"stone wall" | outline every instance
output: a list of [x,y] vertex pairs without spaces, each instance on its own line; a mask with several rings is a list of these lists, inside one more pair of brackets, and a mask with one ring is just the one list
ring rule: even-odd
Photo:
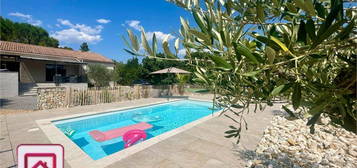
[[50,88],[42,88],[38,89],[37,106],[38,109],[48,109],[57,108],[66,107],[66,90],[68,90],[64,87],[52,87]]
[[[103,88],[81,88],[83,89],[75,88],[58,87],[44,88],[38,88],[38,96],[37,107],[39,110],[57,108],[97,104],[117,102],[136,99],[158,97],[163,97],[168,95],[168,86],[160,85],[162,86],[142,85],[137,85],[133,86],[122,86]],[[176,85],[172,85],[170,89],[171,96],[179,96],[184,94],[183,88]]]

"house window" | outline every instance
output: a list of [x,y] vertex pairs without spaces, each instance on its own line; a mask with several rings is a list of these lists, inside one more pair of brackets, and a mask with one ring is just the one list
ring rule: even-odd
[[50,64],[46,64],[46,81],[54,81],[55,76],[56,78],[58,77],[59,79],[65,77],[66,75],[66,68],[65,70],[64,65]]
[[19,66],[18,57],[9,56],[3,55],[1,55],[0,58],[0,69],[9,71],[13,71],[18,72],[19,70]]

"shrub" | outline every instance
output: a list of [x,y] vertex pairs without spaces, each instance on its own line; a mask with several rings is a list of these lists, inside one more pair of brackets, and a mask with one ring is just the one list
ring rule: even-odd
[[88,64],[88,69],[87,74],[90,81],[91,82],[92,82],[94,86],[98,87],[109,86],[109,83],[112,79],[112,74],[111,70],[108,70],[104,65],[96,64],[90,64],[89,66]]

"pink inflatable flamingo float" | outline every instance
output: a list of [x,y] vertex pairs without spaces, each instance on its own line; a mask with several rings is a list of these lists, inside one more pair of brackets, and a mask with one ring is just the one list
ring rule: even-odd
[[126,148],[131,146],[146,139],[147,137],[147,135],[145,131],[139,129],[135,129],[133,130],[127,131],[123,136],[123,140],[125,144],[124,147]]

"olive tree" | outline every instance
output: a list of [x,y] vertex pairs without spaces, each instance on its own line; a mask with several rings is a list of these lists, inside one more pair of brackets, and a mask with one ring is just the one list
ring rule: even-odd
[[104,87],[109,86],[109,82],[112,81],[113,75],[111,70],[107,69],[104,65],[98,64],[89,64],[88,67],[88,69],[86,73],[91,83],[96,87]]
[[[257,109],[263,109],[265,105],[273,105],[275,97],[281,97],[286,98],[293,108],[283,107],[292,117],[298,117],[302,114],[311,114],[307,124],[314,133],[314,125],[322,114],[329,116],[332,122],[356,133],[357,108],[356,97],[357,78],[356,65],[356,8],[351,7],[341,0],[203,0],[172,0],[171,2],[191,13],[196,24],[190,24],[185,18],[180,18],[181,26],[179,31],[180,36],[175,42],[174,47],[169,47],[168,36],[162,43],[162,49],[168,57],[162,59],[174,59],[181,45],[186,49],[187,59],[181,59],[177,61],[186,61],[195,68],[194,76],[216,93],[214,100],[215,104],[227,111],[233,112],[225,115],[238,123],[238,128],[232,126],[226,137],[240,137],[239,133],[247,124],[244,119],[244,114],[249,111],[248,107],[253,105]],[[154,33],[151,45],[149,44],[144,30],[141,31],[141,40],[129,29],[128,36],[130,40],[125,40],[128,46],[125,50],[134,55],[156,58],[158,45]],[[211,53],[201,58],[190,56],[194,52],[202,52]],[[146,50],[141,53],[140,45]],[[239,109],[234,112],[232,108]]]

